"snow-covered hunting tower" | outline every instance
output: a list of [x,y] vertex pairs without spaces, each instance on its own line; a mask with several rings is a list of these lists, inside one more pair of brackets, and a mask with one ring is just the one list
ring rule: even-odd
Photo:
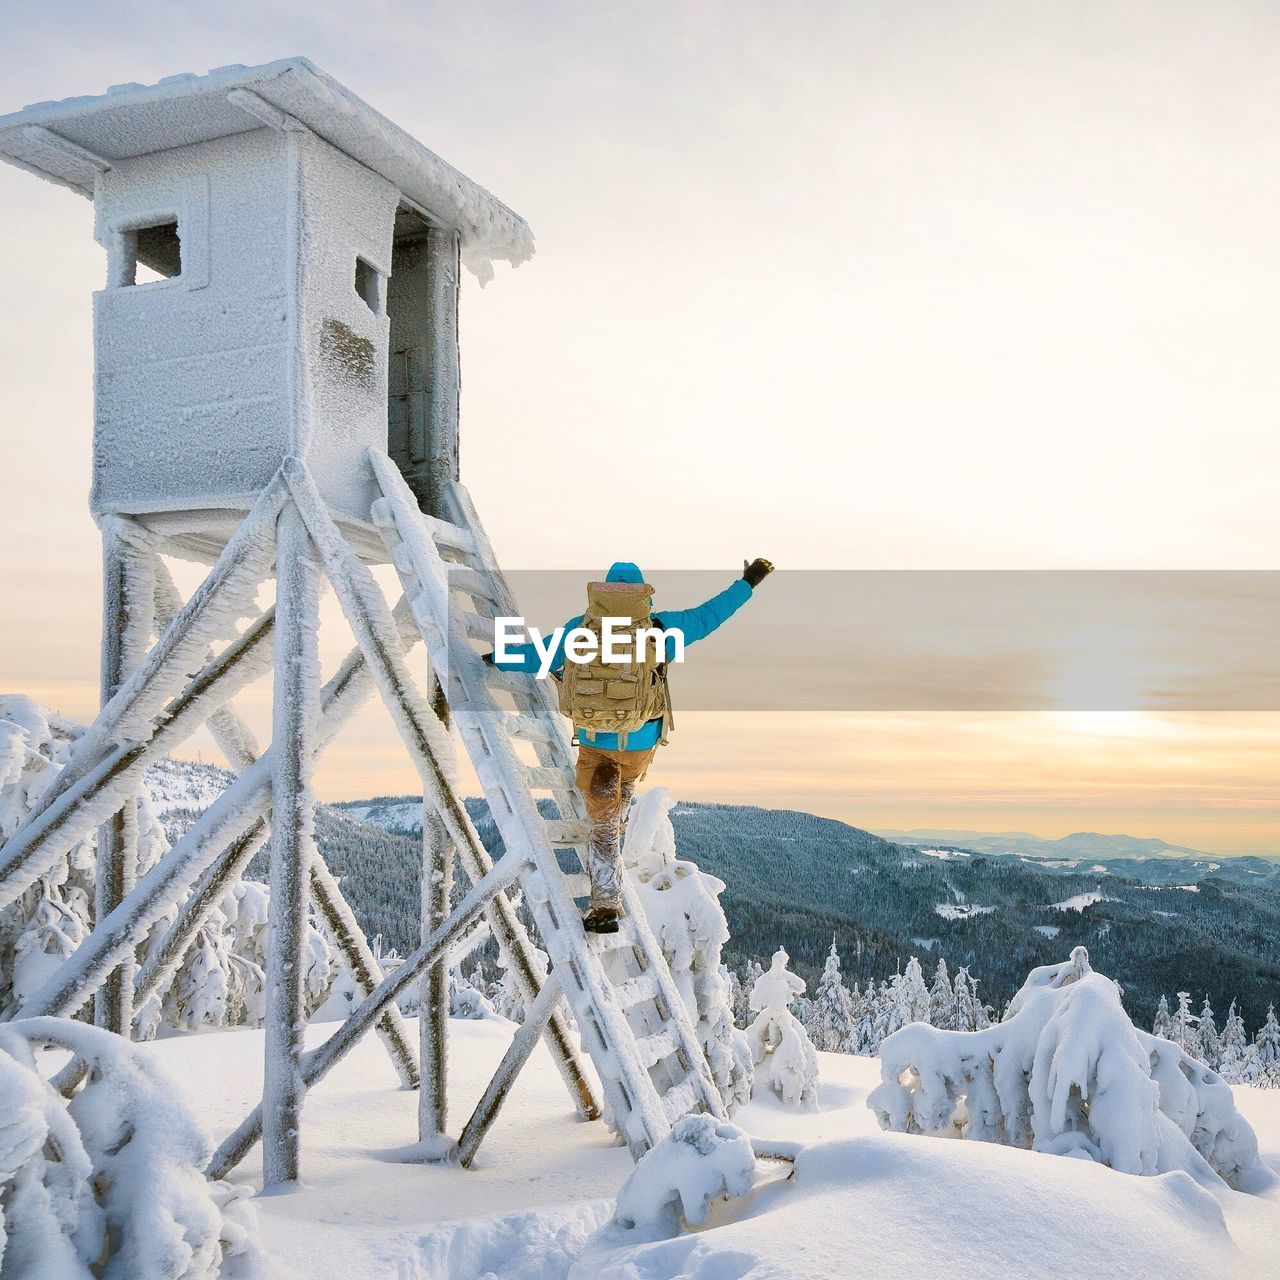
[[[421,1155],[470,1161],[538,1038],[545,1037],[581,1116],[602,1113],[562,1006],[567,1001],[606,1095],[610,1122],[638,1157],[688,1111],[726,1112],[680,994],[629,885],[622,931],[587,938],[575,902],[588,891],[580,863],[587,832],[565,727],[543,682],[486,666],[476,648],[492,645],[494,617],[520,613],[457,472],[459,264],[487,276],[495,259],[518,264],[532,255],[532,236],[517,215],[306,61],[294,59],[33,106],[0,120],[0,156],[94,199],[96,235],[108,252],[107,286],[95,295],[96,390],[92,505],[104,542],[102,710],[24,825],[0,849],[0,906],[17,898],[94,827],[99,828],[94,931],[19,1014],[72,1015],[92,997],[98,1024],[128,1035],[135,1007],[166,987],[204,921],[270,837],[270,906],[263,1100],[217,1151],[209,1171],[220,1177],[263,1139],[265,1183],[296,1178],[304,1093],[369,1029],[379,1032],[406,1086],[420,1085]],[[384,700],[423,783],[422,946],[385,978],[313,842],[315,758],[374,688]],[[457,1142],[446,1137],[448,953],[473,926],[491,929],[529,1005],[525,1021]],[[136,792],[147,766],[206,723],[239,776],[156,865],[138,870]],[[321,1047],[302,1053],[301,947],[309,903],[341,951],[365,998]],[[453,728],[472,760],[507,850],[495,865],[456,791]],[[316,643],[321,577],[332,586],[358,645],[322,685]],[[273,743],[261,750],[231,704],[237,691],[273,673]],[[212,565],[205,582],[183,602],[164,557],[192,557]],[[423,984],[417,1050],[394,1000],[415,979]],[[548,974],[514,910],[518,884],[552,965]],[[367,565],[393,563],[404,595],[392,609]],[[255,594],[274,576],[275,606],[258,615]],[[429,660],[416,677],[407,656],[422,641]],[[471,887],[452,893],[455,862]]]
[[103,95],[37,105],[0,121],[0,153],[94,199],[96,237],[108,253],[107,282],[94,301],[96,376],[93,512],[137,516],[149,527],[214,556],[288,455],[303,458],[339,523],[367,527],[375,489],[364,455],[371,446],[389,453],[427,511],[441,480],[457,476],[457,295],[459,248],[477,271],[489,274],[494,257],[519,264],[533,254],[529,227],[508,208],[304,60],[294,59],[256,68],[231,67],[203,76],[175,76],[154,86],[122,85]]

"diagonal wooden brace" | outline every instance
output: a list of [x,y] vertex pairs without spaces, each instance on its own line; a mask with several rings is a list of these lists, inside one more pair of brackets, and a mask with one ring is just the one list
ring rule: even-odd
[[[430,938],[412,953],[367,996],[320,1046],[304,1055],[301,1062],[302,1080],[308,1089],[323,1077],[367,1032],[389,1002],[393,1001],[416,980],[427,967],[446,954],[483,912],[486,903],[519,877],[520,867],[517,855],[507,854],[487,875],[474,885]],[[218,1149],[206,1170],[207,1176],[213,1179],[225,1177],[247,1154],[260,1137],[262,1128],[262,1108],[260,1103]]]
[[94,767],[63,785],[67,770],[59,774],[43,803],[0,849],[0,908],[10,903],[56,865],[77,841],[115,812],[141,781],[151,761],[175,748],[206,721],[212,711],[270,668],[274,613],[269,611],[257,620],[219,655],[211,659],[162,714],[149,741],[116,747],[104,755]]

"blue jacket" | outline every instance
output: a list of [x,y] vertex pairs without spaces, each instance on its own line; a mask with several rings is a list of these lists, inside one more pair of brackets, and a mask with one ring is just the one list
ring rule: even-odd
[[[703,604],[691,609],[653,613],[654,624],[668,631],[682,631],[686,647],[704,639],[730,618],[753,594],[751,586],[741,578]],[[533,644],[507,646],[507,656],[501,661],[493,659],[494,664],[504,669],[536,672],[539,668],[539,656]],[[659,742],[662,730],[662,717],[657,717],[628,735],[624,751],[648,750]],[[610,582],[643,583],[645,579],[638,567],[632,562],[614,562],[605,579]],[[618,734],[605,732],[592,734],[578,728],[577,735],[580,742],[602,749],[619,750]],[[583,623],[583,615],[577,615],[566,623],[551,658],[550,671],[557,672],[564,668],[564,635]],[[668,635],[666,657],[669,661],[674,652],[675,640]]]

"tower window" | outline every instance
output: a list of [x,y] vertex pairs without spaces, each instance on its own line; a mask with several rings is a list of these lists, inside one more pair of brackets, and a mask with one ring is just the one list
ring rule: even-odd
[[147,226],[130,228],[123,233],[123,259],[121,265],[120,284],[126,286],[173,278],[181,275],[182,257],[178,223],[175,219]]
[[357,294],[375,315],[381,314],[382,305],[381,290],[381,275],[377,269],[364,258],[357,256],[355,260],[354,287]]

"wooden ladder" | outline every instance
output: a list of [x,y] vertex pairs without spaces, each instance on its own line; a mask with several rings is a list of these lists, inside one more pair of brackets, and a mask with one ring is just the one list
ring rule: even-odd
[[[506,849],[520,857],[523,894],[606,1093],[611,1123],[638,1160],[684,1114],[703,1111],[723,1120],[728,1117],[684,1004],[632,886],[623,877],[624,916],[617,934],[586,934],[577,902],[590,892],[585,868],[586,814],[575,784],[570,742],[545,680],[488,666],[471,641],[493,644],[493,618],[520,614],[465,490],[455,481],[447,493],[451,522],[423,514],[395,465],[384,453],[369,451],[381,497],[373,505],[373,518],[397,572]],[[544,1017],[552,1007],[546,1001],[536,1012]]]

